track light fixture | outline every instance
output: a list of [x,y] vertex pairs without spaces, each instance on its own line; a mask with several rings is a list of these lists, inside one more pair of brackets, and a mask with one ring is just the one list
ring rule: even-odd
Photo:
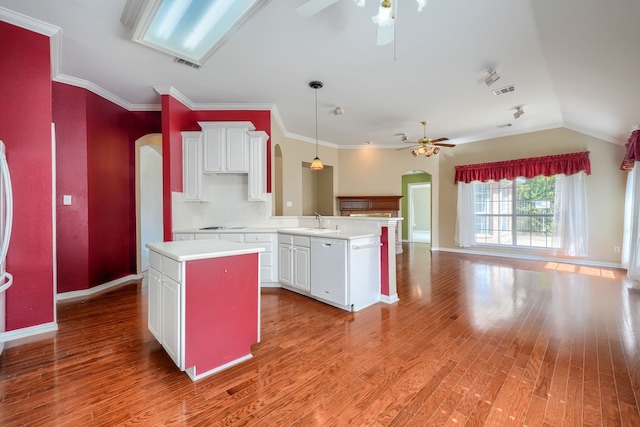
[[523,115],[524,113],[523,107],[516,107],[516,110],[513,115],[515,120],[516,119],[517,119]]
[[486,85],[490,86],[497,81],[500,77],[495,70],[491,69],[487,71],[486,72],[486,76],[484,80]]

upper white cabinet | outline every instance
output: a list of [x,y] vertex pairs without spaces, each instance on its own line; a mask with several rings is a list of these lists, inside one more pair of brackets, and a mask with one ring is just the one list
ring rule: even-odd
[[183,195],[185,201],[204,201],[202,183],[203,172],[202,155],[202,132],[186,131],[182,132],[183,144]]
[[266,201],[267,197],[266,180],[266,145],[269,137],[267,133],[263,131],[249,131],[249,159],[248,182],[248,201]]
[[203,173],[249,173],[249,131],[255,131],[255,126],[250,122],[198,122],[203,132]]

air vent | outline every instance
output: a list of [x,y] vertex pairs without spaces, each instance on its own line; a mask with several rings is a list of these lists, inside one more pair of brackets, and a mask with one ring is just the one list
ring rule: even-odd
[[515,91],[515,87],[512,85],[508,86],[507,86],[494,90],[493,91],[494,95],[499,95],[509,93]]
[[496,125],[497,128],[503,128],[510,127],[513,125],[510,123],[506,123],[504,124]]
[[183,64],[195,69],[200,69],[201,67],[201,65],[186,60],[181,58],[175,57],[174,60],[175,63],[178,63]]

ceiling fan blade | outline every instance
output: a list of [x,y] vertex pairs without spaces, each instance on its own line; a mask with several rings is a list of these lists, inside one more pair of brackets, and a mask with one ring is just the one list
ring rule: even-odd
[[331,5],[337,2],[339,0],[309,0],[298,7],[297,6],[296,11],[300,16],[305,17],[310,17]]
[[433,143],[449,140],[449,138],[443,137],[442,138],[432,139],[430,139],[429,143]]
[[439,143],[434,143],[432,144],[436,146],[447,147],[455,147],[455,144]]

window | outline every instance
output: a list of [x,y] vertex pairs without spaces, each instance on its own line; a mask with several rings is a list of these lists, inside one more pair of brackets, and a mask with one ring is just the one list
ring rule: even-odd
[[545,248],[560,248],[559,238],[554,237],[553,228],[555,188],[555,177],[538,176],[530,179],[520,178],[513,180],[490,181],[483,183],[477,181],[473,183],[475,223],[475,243],[479,244]]

